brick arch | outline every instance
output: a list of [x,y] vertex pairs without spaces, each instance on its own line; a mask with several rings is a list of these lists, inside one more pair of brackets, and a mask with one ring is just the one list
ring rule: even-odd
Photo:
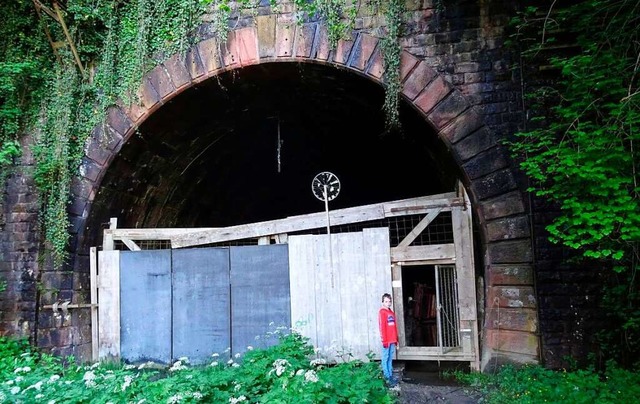
[[[473,202],[480,229],[481,245],[485,268],[485,321],[482,342],[483,368],[494,359],[521,362],[539,361],[540,350],[537,335],[537,305],[533,285],[531,238],[526,203],[517,187],[514,171],[505,152],[492,132],[485,124],[482,116],[460,91],[443,79],[434,68],[408,52],[403,50],[401,60],[402,97],[425,118],[449,148],[464,177],[464,181]],[[188,88],[224,72],[255,64],[281,62],[295,62],[318,63],[346,69],[382,85],[383,65],[378,38],[365,33],[354,34],[350,40],[341,40],[333,51],[329,46],[326,28],[316,22],[298,27],[294,25],[263,24],[259,20],[257,26],[230,31],[226,44],[221,44],[213,37],[195,45],[184,55],[175,55],[153,69],[143,78],[139,91],[140,105],[114,107],[107,112],[106,124],[96,127],[86,146],[80,177],[75,180],[72,189],[73,198],[70,212],[79,238],[78,245],[83,247],[82,237],[93,199],[111,162],[139,125],[165,103]]]

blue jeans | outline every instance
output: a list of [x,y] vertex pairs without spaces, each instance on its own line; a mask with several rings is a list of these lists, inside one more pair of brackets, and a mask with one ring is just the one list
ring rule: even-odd
[[382,348],[382,353],[381,364],[384,377],[387,381],[392,381],[393,371],[392,362],[395,354],[396,344],[390,344],[388,348]]

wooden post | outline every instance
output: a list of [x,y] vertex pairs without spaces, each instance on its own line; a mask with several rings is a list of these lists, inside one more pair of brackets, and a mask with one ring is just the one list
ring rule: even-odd
[[[109,232],[110,233],[105,233],[103,239],[103,251],[110,251],[115,249],[113,234]],[[117,228],[117,218],[111,218],[110,221],[110,225],[109,229],[112,230]]]
[[91,324],[92,346],[92,360],[96,362],[99,358],[99,344],[98,321],[98,310],[97,305],[98,301],[97,272],[98,271],[97,264],[97,247],[90,247],[90,293],[91,313]]

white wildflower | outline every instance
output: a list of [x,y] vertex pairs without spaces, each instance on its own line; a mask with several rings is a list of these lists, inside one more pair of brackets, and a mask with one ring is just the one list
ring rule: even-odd
[[242,384],[235,384],[234,387],[234,391],[236,392],[240,390],[242,386],[240,385]]
[[313,370],[307,370],[305,374],[305,380],[308,382],[315,383],[319,381],[319,379],[315,371]]
[[247,350],[250,351],[252,351],[254,348],[253,347],[249,345],[248,347],[247,345]]
[[229,359],[227,362],[227,364],[228,364],[230,365],[234,363],[233,359]]
[[95,363],[91,365],[89,369],[93,370],[94,369],[100,366],[100,362],[95,362]]
[[239,353],[237,353],[233,356],[236,358],[240,358],[241,356],[241,354]]
[[229,399],[229,403],[232,404],[236,404],[240,402],[246,401],[246,397],[243,395],[240,396],[236,398],[234,397],[230,397]]
[[122,384],[121,391],[124,391],[130,386],[133,379],[134,378],[130,375],[125,375],[124,378],[124,383]]
[[181,394],[176,394],[176,395],[169,397],[169,399],[167,401],[168,404],[172,404],[179,403],[182,399],[183,398]]
[[172,372],[180,370],[187,369],[187,366],[183,365],[182,361],[180,359],[173,364],[169,370],[169,372]]
[[49,383],[53,383],[60,379],[60,376],[56,374],[52,374],[54,375],[51,375],[49,379]]
[[92,371],[86,371],[83,377],[84,382],[87,387],[95,387],[96,385],[96,381],[95,383],[96,376],[94,372]]
[[219,365],[220,364],[216,361],[213,362],[209,365],[214,367]]
[[305,370],[303,369],[298,369],[300,370],[296,371],[296,376],[300,376],[300,375],[304,374]]
[[124,368],[126,370],[131,370],[137,367],[135,366],[137,365],[127,364],[129,365],[125,365]]
[[44,381],[40,381],[38,382],[28,388],[33,388],[37,390],[40,390],[42,386],[43,382]]
[[11,388],[10,392],[14,395],[19,393],[21,389],[20,388],[19,386],[15,386]]
[[177,359],[184,363],[189,363],[189,361],[188,357],[184,356],[186,357],[181,357]]
[[14,382],[14,380],[9,380],[5,382],[7,385],[12,385]]
[[235,367],[240,367],[240,364],[236,363],[234,363],[230,366]]
[[22,376],[17,376],[15,379],[16,382],[20,382],[24,380],[24,377]]
[[51,400],[46,404],[56,404],[56,401],[55,400]]
[[315,359],[311,361],[310,360],[310,365],[313,366],[325,365],[327,363],[325,359],[321,358],[317,358],[319,359]]
[[219,357],[219,354],[217,353],[213,353],[211,356],[215,358],[215,357]]
[[200,392],[194,392],[193,394],[193,398],[197,400],[201,400],[203,398],[203,394]]
[[44,398],[44,395],[40,393],[38,394],[33,398],[37,399],[41,399]]
[[226,352],[230,352],[231,351],[231,347],[227,347],[224,351],[226,354]]
[[274,371],[278,377],[282,375],[285,372],[286,368],[289,364],[287,360],[285,359],[278,359],[273,362],[273,370],[272,368],[269,372],[271,375]]
[[146,399],[142,399],[140,400],[135,404],[144,404],[146,401]]

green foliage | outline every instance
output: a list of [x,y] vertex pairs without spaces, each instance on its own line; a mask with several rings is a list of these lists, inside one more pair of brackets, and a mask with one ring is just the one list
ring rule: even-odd
[[640,394],[640,373],[620,369],[610,364],[605,373],[597,373],[592,370],[558,371],[549,370],[539,366],[526,366],[520,369],[510,366],[504,366],[494,375],[475,373],[469,374],[455,373],[455,377],[459,380],[481,390],[485,395],[486,402],[496,404],[525,403],[620,403],[635,402]]
[[213,354],[212,362],[205,366],[191,367],[187,358],[182,358],[167,369],[157,369],[144,364],[137,366],[96,363],[90,366],[62,366],[60,359],[36,352],[25,343],[0,338],[0,379],[4,381],[0,386],[0,402],[42,402],[87,403],[127,402],[172,403],[182,402],[261,403],[307,403],[312,402],[335,403],[393,403],[393,398],[385,387],[376,363],[352,362],[329,366],[311,358],[314,351],[305,338],[296,333],[280,337],[280,343],[267,349],[249,349],[244,356],[223,361],[224,355]]
[[[2,38],[11,38],[0,51],[0,167],[9,164],[17,154],[16,141],[28,126],[34,125],[37,138],[35,149],[36,167],[35,178],[41,199],[41,229],[56,266],[63,265],[67,256],[69,220],[66,211],[70,196],[70,182],[77,172],[82,154],[82,147],[92,129],[101,122],[107,109],[121,99],[125,104],[137,102],[137,90],[144,73],[174,53],[184,53],[198,38],[196,32],[204,12],[210,13],[214,33],[222,41],[226,41],[230,18],[246,11],[255,13],[261,3],[254,0],[132,0],[124,2],[109,0],[67,0],[64,18],[74,39],[82,65],[88,73],[80,76],[69,48],[57,49],[58,68],[53,69],[56,59],[45,37],[43,23],[48,26],[54,40],[64,38],[60,26],[45,15],[42,20],[37,20],[31,0],[2,3],[0,10],[9,21],[0,28]],[[399,127],[398,110],[400,46],[398,41],[404,1],[394,0],[387,2],[372,0],[372,4],[384,9],[387,17],[387,35],[383,40],[383,48],[387,94],[384,106],[389,127]],[[335,46],[337,41],[350,35],[357,13],[357,3],[344,0],[293,0],[299,24],[311,18],[326,21],[330,43]],[[272,0],[271,7],[276,11],[280,3]]]
[[[640,354],[640,346],[634,342],[640,334],[640,299],[636,273],[640,256],[640,213],[638,165],[640,161],[637,150],[640,139],[640,82],[638,78],[638,55],[640,51],[640,32],[635,28],[640,20],[640,10],[635,2],[620,2],[613,0],[589,0],[557,10],[539,10],[532,6],[512,21],[517,33],[514,37],[521,49],[521,70],[530,116],[527,127],[509,146],[522,162],[521,166],[533,181],[530,191],[558,205],[560,213],[547,228],[551,241],[571,248],[587,259],[597,259],[605,266],[627,274],[621,277],[611,276],[613,282],[626,279],[624,286],[604,286],[604,304],[616,321],[608,324],[608,336],[600,333],[601,350],[611,355],[618,353],[618,359],[629,359],[627,353]],[[540,65],[548,55],[556,55],[548,59],[549,67],[558,74],[545,81],[539,72],[532,72],[525,67]],[[557,35],[564,35],[562,41],[577,44],[576,50],[559,53],[552,50],[558,41]]]

